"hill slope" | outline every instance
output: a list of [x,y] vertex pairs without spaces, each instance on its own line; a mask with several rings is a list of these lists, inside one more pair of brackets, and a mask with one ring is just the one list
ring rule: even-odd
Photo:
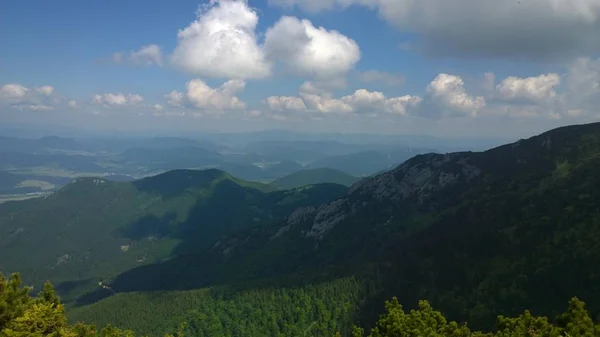
[[269,184],[272,186],[283,189],[288,189],[300,187],[307,185],[322,183],[332,183],[349,186],[358,181],[359,179],[343,172],[334,169],[322,168],[315,169],[308,169],[299,171],[275,180]]
[[[25,201],[0,204],[0,270],[7,272],[20,271],[26,281],[37,285],[50,278],[64,295],[78,296],[79,291],[95,289],[98,282],[140,265],[156,263],[179,254],[209,247],[225,233],[252,224],[271,221],[282,215],[281,210],[296,204],[321,203],[331,199],[315,198],[314,202],[303,197],[301,192],[295,193],[288,205],[278,205],[279,199],[269,196],[269,186],[239,180],[222,171],[213,169],[203,171],[177,170],[133,182],[114,182],[98,178],[81,178],[48,197]],[[341,186],[323,186],[321,195],[337,197],[347,190]]]
[[[419,155],[390,171],[354,184],[345,196],[322,205],[297,208],[283,221],[234,232],[205,252],[131,270],[117,277],[111,285],[116,292],[186,289],[254,280],[270,284],[282,284],[277,280],[287,277],[301,283],[323,278],[330,279],[347,275],[358,275],[377,294],[362,306],[367,323],[377,311],[368,306],[392,295],[409,305],[426,298],[453,319],[468,320],[473,327],[490,327],[496,314],[515,314],[527,307],[540,314],[554,315],[571,296],[575,295],[592,304],[590,308],[596,315],[600,309],[592,303],[600,303],[600,209],[597,202],[600,198],[600,173],[596,170],[600,162],[600,123],[556,129],[532,138],[486,151]],[[210,268],[192,268],[199,261]]]

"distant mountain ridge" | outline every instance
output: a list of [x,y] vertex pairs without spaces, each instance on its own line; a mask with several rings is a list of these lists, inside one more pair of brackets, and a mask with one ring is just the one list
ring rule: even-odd
[[306,169],[298,171],[273,181],[269,184],[272,186],[283,189],[288,189],[301,187],[306,185],[310,185],[322,183],[331,183],[349,186],[361,179],[356,177],[355,177],[338,170],[326,168],[318,168],[316,169]]

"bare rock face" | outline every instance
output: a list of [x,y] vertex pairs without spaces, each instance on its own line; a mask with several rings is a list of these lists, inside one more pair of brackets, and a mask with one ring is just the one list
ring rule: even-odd
[[443,154],[428,154],[415,157],[391,171],[369,178],[364,179],[352,186],[345,198],[334,201],[321,207],[317,210],[297,210],[288,220],[288,224],[292,224],[306,221],[312,216],[312,226],[305,236],[321,239],[338,224],[354,214],[366,204],[365,199],[367,198],[376,202],[387,201],[400,202],[413,197],[421,203],[425,202],[436,193],[460,183],[467,183],[481,175],[481,169],[469,163],[469,153]]
[[338,224],[343,221],[348,217],[355,213],[356,209],[356,202],[353,202],[347,199],[339,199],[319,208],[314,218],[312,228],[306,233],[306,237],[314,237],[321,239],[332,229]]
[[287,223],[292,226],[305,222],[315,215],[316,211],[318,210],[314,207],[301,207],[292,212],[288,218]]
[[285,233],[292,229],[292,225],[285,225],[287,226],[280,227],[276,233],[269,238],[269,241],[272,241],[276,239]]

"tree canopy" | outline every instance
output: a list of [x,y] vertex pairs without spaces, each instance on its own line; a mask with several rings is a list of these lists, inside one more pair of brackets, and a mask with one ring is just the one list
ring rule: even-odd
[[[64,307],[50,282],[46,282],[42,290],[34,297],[30,294],[33,289],[22,285],[21,277],[17,272],[7,278],[0,273],[0,337],[87,337],[91,336],[110,337],[135,337],[135,333],[130,330],[122,330],[109,325],[101,329],[93,325],[79,323],[72,325],[68,325]],[[182,337],[181,331],[176,335],[165,335],[165,337]]]
[[[517,317],[512,318],[498,315],[496,322],[496,327],[494,332],[471,331],[466,323],[460,324],[456,322],[447,320],[441,312],[434,310],[427,301],[420,301],[417,309],[405,312],[396,297],[385,303],[385,313],[380,316],[371,331],[368,337],[419,337],[423,336],[432,337],[557,337],[561,336],[576,337],[595,337],[600,336],[600,324],[595,325],[585,308],[585,303],[575,297],[570,300],[566,312],[558,316],[553,324],[547,317],[535,316],[528,310]],[[352,337],[364,337],[364,329],[357,327],[352,328]]]

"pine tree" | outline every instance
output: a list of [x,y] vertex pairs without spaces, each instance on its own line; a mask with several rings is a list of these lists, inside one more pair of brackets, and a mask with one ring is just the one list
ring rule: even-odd
[[[70,326],[67,323],[64,306],[61,302],[50,282],[46,282],[42,291],[34,298],[30,297],[31,287],[21,287],[21,279],[19,274],[12,274],[9,280],[0,273],[0,337],[98,337],[135,337],[134,331],[122,330],[112,326],[105,327],[98,333],[95,326],[81,323]],[[183,337],[184,326],[180,325],[176,337]],[[166,333],[165,337],[175,337]]]

